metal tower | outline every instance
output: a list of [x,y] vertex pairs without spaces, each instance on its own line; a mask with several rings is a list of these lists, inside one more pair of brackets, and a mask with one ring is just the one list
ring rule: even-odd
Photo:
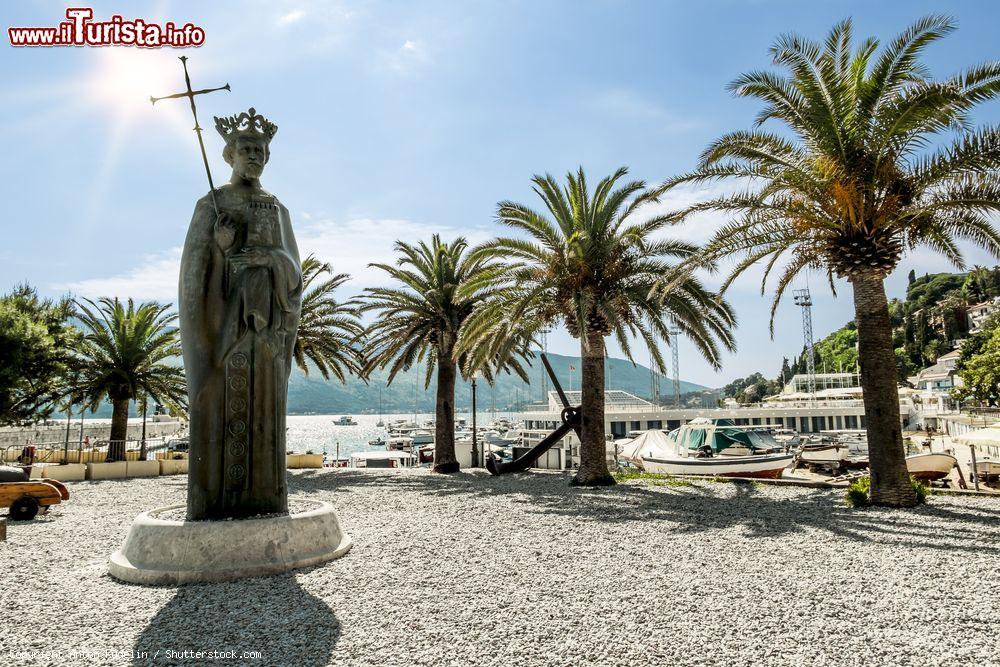
[[[542,394],[541,398],[542,402],[547,404],[548,400],[547,389],[547,378],[543,364],[540,369],[541,379],[541,386]],[[542,354],[547,353],[547,334],[551,331],[548,327],[541,329]]]
[[814,345],[811,312],[812,302],[810,292],[808,288],[793,291],[794,303],[802,308],[802,314],[804,345],[806,352],[806,367],[808,391],[811,397],[815,396],[816,389],[815,368],[815,363],[813,349]]
[[[649,366],[650,370],[650,383],[651,381],[650,391],[651,401],[654,406],[658,406],[660,399],[660,385],[661,381],[660,374],[657,369],[654,352],[650,349],[650,362]],[[654,335],[654,345],[655,343],[655,333]]]
[[670,337],[670,344],[672,361],[673,386],[675,406],[680,407],[681,386],[679,376],[679,355],[678,344],[680,331],[674,326],[667,330]]

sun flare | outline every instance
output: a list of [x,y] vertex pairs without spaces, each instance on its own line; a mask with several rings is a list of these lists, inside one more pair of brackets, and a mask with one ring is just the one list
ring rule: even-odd
[[[150,97],[168,95],[184,90],[183,70],[173,51],[159,50],[152,51],[120,48],[108,48],[101,51],[98,65],[88,88],[93,101],[115,111],[121,119],[130,121],[139,120],[151,107]],[[178,129],[191,123],[190,119],[184,121],[185,104],[158,104],[157,115],[168,118],[171,125],[177,125]]]

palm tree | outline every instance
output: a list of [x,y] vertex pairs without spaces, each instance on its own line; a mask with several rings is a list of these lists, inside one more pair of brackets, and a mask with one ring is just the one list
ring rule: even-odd
[[170,306],[147,301],[136,306],[130,298],[125,305],[117,299],[102,298],[95,302],[88,299],[76,302],[84,336],[78,353],[83,370],[79,392],[82,400],[91,411],[104,400],[111,400],[113,408],[109,455],[110,460],[123,460],[130,401],[145,393],[156,402],[175,409],[183,409],[186,405],[186,390],[183,367],[170,362],[181,354],[178,330],[172,325],[178,316],[167,312]]
[[[822,45],[792,34],[780,37],[770,51],[775,65],[787,70],[787,75],[758,70],[740,76],[729,87],[737,96],[755,98],[765,103],[753,130],[724,134],[705,150],[695,171],[666,182],[666,190],[681,183],[704,183],[723,179],[745,184],[745,189],[690,206],[680,216],[714,209],[734,216],[707,245],[703,260],[713,262],[725,257],[738,258],[726,286],[758,261],[765,261],[765,275],[778,274],[770,321],[786,287],[805,269],[824,271],[832,287],[836,276],[848,279],[853,289],[871,466],[871,499],[876,504],[910,506],[916,501],[905,469],[890,318],[883,282],[907,250],[922,245],[935,249],[961,268],[964,259],[955,240],[968,240],[997,254],[1000,240],[988,216],[1000,207],[1000,131],[994,128],[970,130],[968,112],[977,103],[995,97],[1000,87],[1000,63],[982,64],[944,81],[933,81],[919,57],[926,47],[954,29],[951,19],[933,16],[917,21],[881,50],[873,37],[854,47],[850,19],[835,25]],[[927,148],[941,132],[955,129],[963,133],[950,145],[934,152]],[[758,127],[770,119],[784,124],[780,135]]]
[[484,243],[472,255],[477,258],[497,258],[506,261],[502,269],[485,274],[481,286],[491,289],[490,297],[471,319],[463,336],[463,345],[481,345],[492,355],[519,338],[531,338],[560,320],[581,343],[581,464],[573,483],[583,485],[614,484],[606,463],[604,419],[606,337],[613,334],[625,355],[631,359],[632,338],[639,336],[651,351],[659,370],[666,371],[656,340],[668,341],[670,322],[693,341],[700,353],[714,365],[719,366],[719,341],[727,349],[735,349],[731,333],[735,318],[730,308],[689,273],[673,279],[670,288],[655,296],[650,291],[665,274],[676,275],[670,259],[686,260],[696,253],[697,247],[681,241],[652,237],[671,220],[659,214],[633,222],[642,206],[657,202],[656,191],[647,190],[643,180],[617,184],[628,173],[624,167],[600,181],[591,193],[582,168],[575,174],[568,174],[565,189],[550,175],[533,177],[534,189],[547,208],[547,214],[510,201],[498,204],[498,220],[528,238],[500,238]]
[[[304,293],[297,337],[293,350],[293,355],[297,365],[305,374],[309,373],[308,360],[316,366],[324,378],[328,380],[331,374],[344,384],[347,374],[362,375],[364,367],[364,358],[358,343],[365,331],[358,318],[360,304],[357,300],[338,301],[332,295],[333,291],[344,284],[350,277],[346,274],[333,274],[331,265],[320,261],[310,254],[301,264]],[[324,273],[332,276],[313,287],[313,285]]]
[[966,283],[969,287],[969,296],[976,302],[984,300],[988,298],[992,275],[989,269],[978,265],[974,265],[969,273]]
[[402,287],[367,288],[364,310],[378,313],[367,332],[367,373],[376,368],[390,367],[387,383],[391,383],[399,372],[426,362],[425,389],[429,386],[435,367],[437,372],[434,472],[451,473],[459,469],[454,447],[454,397],[457,372],[462,369],[479,370],[492,379],[490,367],[484,364],[473,367],[467,355],[455,351],[460,329],[482,298],[482,290],[459,290],[466,284],[480,281],[483,275],[494,269],[485,258],[469,257],[467,240],[460,237],[448,244],[434,234],[430,244],[423,242],[413,245],[398,240],[394,247],[400,256],[395,266],[377,263],[370,266],[379,268],[399,283]]

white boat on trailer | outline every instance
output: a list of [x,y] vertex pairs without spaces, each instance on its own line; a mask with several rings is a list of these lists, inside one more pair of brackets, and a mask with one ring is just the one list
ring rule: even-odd
[[661,474],[674,475],[726,476],[735,477],[768,478],[774,479],[780,478],[783,471],[793,462],[794,454],[764,454],[745,456],[728,456],[724,455],[707,457],[689,456],[672,456],[668,458],[642,457],[643,467],[647,472]]
[[824,465],[839,464],[849,459],[849,448],[846,444],[836,443],[829,444],[812,444],[802,446],[799,451],[799,459],[803,464]]
[[794,462],[795,454],[783,451],[783,447],[765,430],[746,429],[735,425],[728,420],[713,420],[698,418],[671,432],[666,447],[660,447],[658,452],[641,456],[642,468],[648,472],[672,475],[730,476],[737,477],[777,478]]
[[943,453],[924,453],[906,457],[906,464],[908,472],[915,478],[927,481],[933,481],[946,477],[957,463],[956,457]]
[[[975,474],[984,480],[994,477],[1000,476],[1000,459],[994,458],[987,456],[981,456],[977,458],[975,465]],[[972,468],[972,462],[970,459],[968,467]]]

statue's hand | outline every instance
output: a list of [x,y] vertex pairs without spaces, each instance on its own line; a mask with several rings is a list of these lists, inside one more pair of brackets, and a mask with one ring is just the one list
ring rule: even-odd
[[227,250],[233,245],[236,235],[236,226],[235,221],[229,213],[224,212],[220,212],[217,217],[214,230],[216,242],[223,251]]
[[231,257],[231,261],[235,262],[241,268],[265,266],[269,266],[271,262],[271,254],[265,248],[255,247],[250,247],[243,251],[236,254]]

